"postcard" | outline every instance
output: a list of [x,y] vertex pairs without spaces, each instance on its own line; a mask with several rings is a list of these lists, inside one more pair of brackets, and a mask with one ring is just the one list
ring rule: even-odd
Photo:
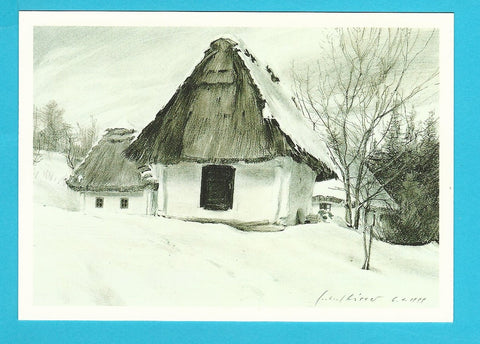
[[19,187],[19,319],[49,320],[324,321],[449,322],[453,321],[453,14],[178,12],[31,12],[20,12]]

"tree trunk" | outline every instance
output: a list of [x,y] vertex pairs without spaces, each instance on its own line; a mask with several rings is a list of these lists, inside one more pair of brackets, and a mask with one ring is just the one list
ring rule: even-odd
[[[355,206],[355,211],[353,219],[354,223],[353,224],[354,229],[358,230],[360,224],[360,220],[362,208],[365,210],[365,208],[359,206],[360,201],[360,186],[359,179],[357,176],[357,185],[355,186],[354,193],[354,198],[353,202]],[[364,215],[366,215],[366,211],[364,211]]]
[[357,207],[355,207],[354,225],[354,229],[358,230],[359,226],[361,210],[361,208]]
[[363,234],[364,256],[365,254],[364,262],[362,268],[362,269],[367,270],[369,270],[370,259],[371,249],[371,231],[370,226],[366,226],[364,229]]
[[346,194],[346,201],[345,208],[346,206],[345,215],[345,220],[348,227],[352,227],[353,225],[353,210],[351,194],[350,189],[350,182],[347,175],[345,183],[344,181],[344,186]]
[[376,219],[376,217],[374,213],[372,223],[371,225],[368,224],[367,217],[368,211],[366,208],[364,211],[364,222],[363,241],[365,258],[363,264],[362,269],[367,270],[371,269],[370,268],[370,263],[371,251],[373,239],[373,229],[375,225]]
[[346,207],[345,212],[345,220],[348,227],[352,227],[352,212],[353,212],[351,204],[350,205],[347,201],[345,207]]

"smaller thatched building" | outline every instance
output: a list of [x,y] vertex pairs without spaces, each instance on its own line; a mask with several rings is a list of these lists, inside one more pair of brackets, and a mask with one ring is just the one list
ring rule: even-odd
[[87,212],[120,212],[134,214],[153,214],[154,210],[150,206],[155,203],[155,198],[157,185],[152,178],[148,168],[139,167],[133,162],[125,158],[123,152],[129,145],[134,138],[134,129],[114,128],[116,129],[107,129],[105,134],[91,150],[85,159],[74,171],[66,183],[71,189],[81,192],[83,203],[83,210]]

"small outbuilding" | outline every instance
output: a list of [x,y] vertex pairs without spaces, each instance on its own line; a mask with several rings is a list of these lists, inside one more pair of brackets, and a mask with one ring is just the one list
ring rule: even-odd
[[330,179],[315,183],[313,190],[312,205],[311,214],[322,214],[327,213],[341,218],[345,218],[345,193],[343,183],[338,179]]
[[148,168],[140,167],[135,163],[125,158],[124,151],[134,139],[135,132],[133,129],[116,128],[107,130],[104,135],[92,149],[84,160],[74,171],[66,183],[72,189],[81,193],[82,197],[82,210],[91,213],[114,212],[134,214],[154,214],[152,204],[156,204],[156,190],[158,186],[152,178]]
[[[321,181],[315,183],[313,190],[312,201],[311,216],[321,214],[328,213],[340,219],[344,219],[346,214],[346,207],[345,200],[346,196],[343,182],[338,179],[330,179]],[[372,195],[367,195],[362,192],[361,196],[366,198],[371,196],[368,218],[366,223],[373,223],[372,217],[375,215],[377,225],[381,225],[383,214],[389,209],[393,209],[399,207],[385,189],[373,175],[370,171],[366,171],[366,178],[372,185]],[[353,182],[356,179],[352,178]]]

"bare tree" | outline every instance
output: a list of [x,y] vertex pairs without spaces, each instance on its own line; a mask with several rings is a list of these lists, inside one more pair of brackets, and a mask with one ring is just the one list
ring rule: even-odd
[[417,95],[432,85],[438,74],[438,69],[413,82],[407,75],[412,72],[412,65],[426,49],[436,34],[435,29],[429,32],[406,29],[380,29],[352,28],[350,29],[338,29],[330,40],[323,60],[317,63],[316,69],[307,69],[304,74],[294,71],[295,98],[305,117],[310,120],[313,126],[323,137],[332,160],[337,168],[345,188],[346,206],[346,221],[348,226],[358,228],[362,211],[369,210],[371,202],[381,191],[381,184],[371,182],[376,178],[368,166],[369,160],[384,142],[395,118],[403,115],[406,119],[407,108]]
[[78,139],[78,143],[80,147],[80,154],[82,158],[86,156],[91,148],[97,140],[99,135],[99,128],[96,120],[94,116],[90,116],[90,124],[85,127],[80,126],[77,122],[77,128],[76,135]]
[[98,137],[99,130],[96,119],[90,115],[90,124],[84,127],[77,123],[76,129],[64,121],[64,110],[53,100],[40,108],[35,106],[33,112],[33,163],[35,164],[42,160],[42,150],[59,152],[64,155],[68,166],[73,170],[78,164],[87,154],[96,141]]
[[67,132],[67,145],[64,153],[66,160],[68,166],[73,170],[88,153],[91,148],[94,144],[98,137],[98,131],[99,131],[96,119],[92,115],[90,118],[90,125],[86,127],[82,127],[78,122],[77,127],[75,132],[71,131]]
[[34,145],[41,146],[38,148],[49,151],[63,152],[66,148],[68,144],[68,137],[71,132],[71,127],[65,122],[63,117],[64,113],[64,109],[60,108],[56,102],[52,100],[44,106],[33,113],[36,114],[34,124],[37,130],[37,133],[34,132]]
[[378,215],[376,209],[379,207],[374,205],[374,202],[377,203],[383,202],[385,207],[392,207],[392,204],[389,202],[388,197],[384,197],[386,194],[382,185],[379,184],[373,173],[370,173],[364,176],[361,188],[361,200],[358,212],[362,212],[363,223],[362,225],[364,256],[364,262],[361,269],[369,270],[370,266],[370,261],[373,239],[378,221],[377,217]]
[[78,150],[79,152],[78,146],[75,141],[75,137],[73,135],[69,134],[67,138],[67,145],[64,152],[64,155],[66,159],[67,164],[70,169],[74,170],[77,164],[77,161],[79,157]]

